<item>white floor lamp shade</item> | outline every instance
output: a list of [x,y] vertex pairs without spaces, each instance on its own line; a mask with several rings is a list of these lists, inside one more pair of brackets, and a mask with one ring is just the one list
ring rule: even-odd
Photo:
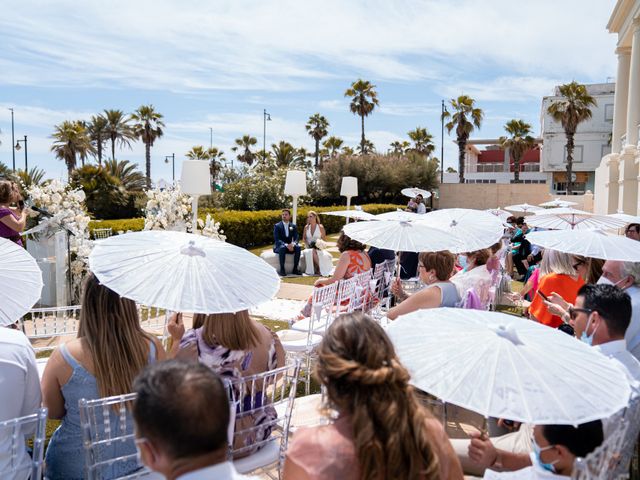
[[[341,196],[347,196],[347,211],[350,207],[350,202],[352,197],[358,196],[358,181],[357,177],[352,177],[348,176],[342,178],[341,188],[340,193]],[[350,220],[347,216],[346,224]]]
[[181,183],[181,190],[185,193],[193,196],[192,207],[193,218],[192,223],[192,231],[197,232],[197,215],[198,199],[200,195],[211,195],[211,189],[209,163],[202,160],[187,160],[182,162]]
[[291,222],[297,225],[297,204],[299,196],[307,194],[306,183],[306,172],[298,170],[289,170],[287,173],[285,182],[284,193],[293,197],[293,213]]

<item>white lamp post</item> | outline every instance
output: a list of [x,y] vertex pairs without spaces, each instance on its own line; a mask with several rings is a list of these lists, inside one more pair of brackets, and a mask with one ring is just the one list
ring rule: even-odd
[[202,195],[210,195],[211,191],[209,163],[201,160],[187,160],[182,162],[181,183],[181,191],[192,196],[192,212],[193,214],[192,229],[193,234],[197,232],[197,220],[198,198]]
[[306,174],[304,171],[294,170],[289,170],[287,172],[284,190],[284,194],[293,196],[293,213],[291,222],[295,225],[297,222],[297,204],[299,196],[307,194],[306,185]]
[[[347,196],[347,210],[349,210],[351,198],[358,195],[358,181],[357,177],[343,177],[342,180],[340,194],[342,196]],[[349,217],[346,218],[346,224],[349,220]]]

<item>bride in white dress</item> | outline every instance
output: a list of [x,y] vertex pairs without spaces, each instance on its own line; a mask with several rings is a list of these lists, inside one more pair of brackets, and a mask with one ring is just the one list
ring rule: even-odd
[[333,268],[333,257],[328,251],[311,247],[319,240],[326,241],[326,233],[324,227],[320,224],[318,215],[315,211],[310,211],[307,216],[307,223],[304,229],[303,239],[307,248],[302,251],[305,260],[306,268],[305,274],[313,275],[318,273],[323,276],[329,276]]

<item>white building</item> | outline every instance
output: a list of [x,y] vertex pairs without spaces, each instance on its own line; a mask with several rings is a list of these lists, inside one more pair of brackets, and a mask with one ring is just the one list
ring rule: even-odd
[[618,0],[610,17],[607,27],[610,33],[616,33],[618,37],[616,52],[618,59],[613,117],[612,150],[610,154],[604,156],[596,172],[596,180],[594,189],[595,201],[594,209],[598,213],[614,213],[618,211],[634,215],[640,213],[638,202],[638,186],[640,154],[638,148],[640,121],[640,0]]
[[[574,139],[575,145],[573,156],[573,193],[584,193],[588,190],[594,191],[595,169],[600,165],[601,159],[611,151],[611,138],[613,123],[613,113],[615,84],[611,83],[586,85],[588,93],[593,96],[596,102],[596,106],[592,108],[592,117],[578,126]],[[554,102],[562,98],[559,94],[559,87],[555,87],[554,96],[542,97],[541,122],[543,143],[541,159],[541,169],[546,175],[547,181],[553,193],[562,194],[566,193],[566,136],[561,124],[555,121],[547,112],[549,106]]]

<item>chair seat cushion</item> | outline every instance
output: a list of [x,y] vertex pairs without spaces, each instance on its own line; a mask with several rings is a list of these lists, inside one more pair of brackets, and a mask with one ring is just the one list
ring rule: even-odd
[[287,330],[282,330],[277,332],[279,338],[285,351],[302,352],[310,350],[316,347],[322,340],[322,336],[315,334],[312,335],[309,344],[307,344],[307,331]]
[[279,460],[280,448],[280,442],[277,438],[265,444],[265,445],[257,452],[249,456],[236,460],[233,462],[236,469],[240,474],[247,474],[259,468],[267,466]]
[[[293,330],[307,332],[310,327],[310,318],[304,318],[304,319],[294,322],[290,328]],[[326,331],[326,326],[319,323],[321,322],[315,322],[314,324],[315,327],[313,332],[321,335]]]

